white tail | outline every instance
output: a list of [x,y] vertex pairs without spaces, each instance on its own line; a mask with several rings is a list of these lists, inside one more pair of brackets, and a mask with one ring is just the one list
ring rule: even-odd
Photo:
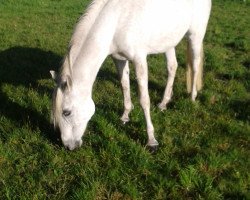
[[[192,59],[193,61],[192,51],[192,47],[191,49],[190,45],[188,41],[187,54],[187,74],[186,72],[187,78],[187,92],[190,93],[192,92],[193,78]],[[199,91],[202,89],[203,85],[203,58],[204,54],[203,51],[203,47],[202,45],[200,53],[201,59],[199,66],[197,80],[196,88],[198,92]]]

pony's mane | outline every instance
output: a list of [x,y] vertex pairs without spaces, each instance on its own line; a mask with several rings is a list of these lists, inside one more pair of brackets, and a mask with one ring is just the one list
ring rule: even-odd
[[71,77],[72,71],[72,67],[81,49],[81,48],[85,41],[88,35],[90,30],[103,7],[104,7],[109,0],[92,0],[92,1],[87,8],[84,13],[79,19],[76,25],[75,26],[68,48],[68,52],[64,58],[63,64],[61,70],[61,75],[70,75]]
[[102,9],[108,1],[109,0],[93,0],[89,5],[86,10],[84,14],[80,17],[76,25],[72,36],[69,44],[68,51],[63,60],[63,62],[62,66],[60,70],[59,80],[57,82],[57,86],[55,90],[54,89],[53,100],[52,121],[53,121],[55,128],[58,124],[58,120],[62,114],[61,107],[62,100],[63,94],[60,87],[61,77],[69,75],[68,76],[72,77],[72,68],[73,64],[79,53],[83,44],[85,41],[88,35],[90,30],[99,14]]
[[62,99],[62,95],[57,92],[60,90],[57,86],[54,90],[52,98],[52,106],[51,121],[52,124],[52,121],[55,129],[58,127],[58,119],[60,119],[59,117],[61,116],[62,112],[59,106],[61,105]]

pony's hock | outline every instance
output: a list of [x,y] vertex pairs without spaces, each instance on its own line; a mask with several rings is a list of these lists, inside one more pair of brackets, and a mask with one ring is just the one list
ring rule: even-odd
[[141,0],[128,0],[124,1],[110,0],[93,0],[86,12],[80,19],[76,26],[70,42],[68,54],[67,52],[59,75],[52,71],[52,76],[56,82],[53,98],[53,121],[55,127],[59,127],[63,144],[70,149],[73,149],[81,146],[80,142],[88,123],[95,111],[95,105],[92,99],[92,88],[98,72],[102,64],[107,56],[111,55],[118,70],[120,76],[124,99],[124,122],[126,122],[132,109],[132,104],[130,95],[129,60],[133,62],[138,82],[140,103],[145,115],[147,130],[149,141],[153,141],[158,144],[154,135],[154,128],[151,120],[150,111],[150,100],[148,90],[148,68],[146,59],[148,54],[152,54],[165,53],[167,60],[168,79],[164,94],[160,106],[164,109],[171,99],[173,93],[172,89],[177,67],[178,66],[175,53],[175,47],[186,34],[188,41],[187,55],[188,59],[187,76],[187,87],[193,101],[194,101],[197,95],[197,91],[201,89],[202,83],[202,60],[203,50],[202,45],[211,9],[211,0]]

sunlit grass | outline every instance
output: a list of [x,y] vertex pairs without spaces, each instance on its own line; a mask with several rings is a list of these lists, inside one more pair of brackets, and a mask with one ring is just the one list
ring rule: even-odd
[[150,75],[149,80],[149,90],[151,98],[151,113],[157,138],[160,143],[158,152],[152,156],[145,146],[147,139],[144,117],[137,98],[137,87],[133,67],[131,65],[131,83],[133,103],[135,107],[131,114],[131,122],[125,125],[121,123],[119,118],[123,110],[122,94],[117,74],[111,59],[106,60],[95,82],[93,96],[96,106],[96,112],[89,124],[84,139],[84,146],[76,151],[70,152],[64,149],[50,123],[51,94],[54,84],[50,78],[49,69],[58,70],[76,21],[86,7],[89,1],[45,0],[41,1],[31,0],[0,0],[0,101],[1,105],[0,114],[0,199],[160,199],[249,199],[250,167],[249,148],[250,92],[250,48],[249,43],[250,33],[249,2],[213,0],[213,8],[204,44],[205,54],[205,83],[196,103],[192,103],[186,93],[185,78],[185,55],[186,43],[182,42],[177,49],[177,55],[179,66],[174,87],[174,97],[166,112],[160,112],[157,107],[163,93],[167,77],[165,63],[163,55],[153,55],[148,58]]

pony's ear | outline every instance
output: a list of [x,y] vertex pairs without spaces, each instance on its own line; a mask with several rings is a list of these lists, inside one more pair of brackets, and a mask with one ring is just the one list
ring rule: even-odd
[[57,81],[58,74],[56,74],[58,73],[52,70],[50,70],[50,72],[51,76],[54,81]]
[[72,86],[72,80],[70,76],[69,75],[65,75],[61,77],[61,82],[60,86],[63,91],[67,90],[66,89],[70,90]]

